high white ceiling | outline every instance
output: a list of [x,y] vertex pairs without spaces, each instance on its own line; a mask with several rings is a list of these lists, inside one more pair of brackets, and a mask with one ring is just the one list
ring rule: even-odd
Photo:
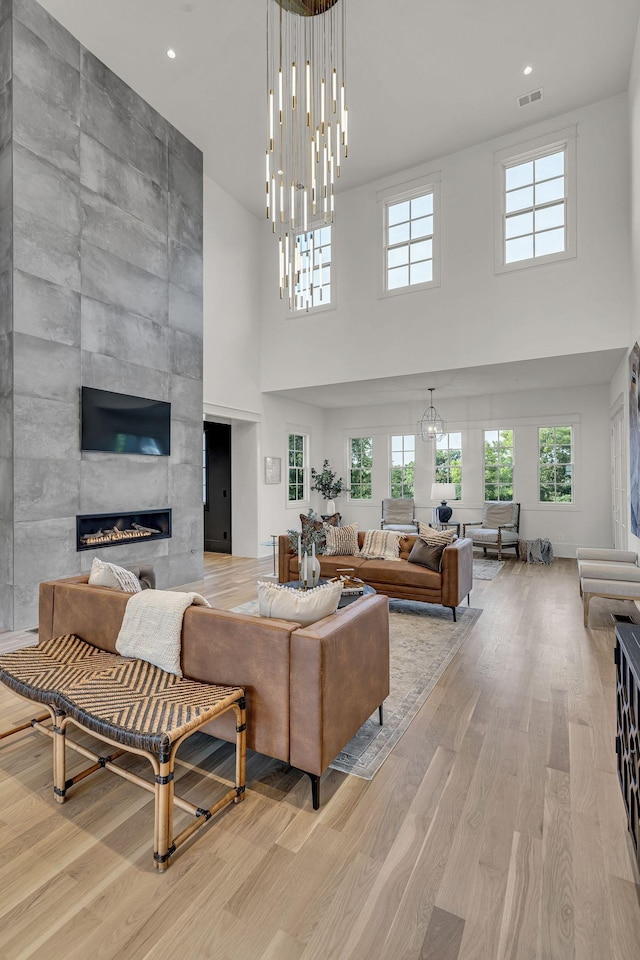
[[[341,191],[504,134],[626,90],[640,11],[640,0],[347,0],[347,79],[350,114],[350,156],[342,166]],[[85,45],[204,151],[205,172],[256,216],[264,216],[266,0],[38,0]],[[607,382],[620,360],[620,350],[473,370],[384,379],[287,391],[285,395],[327,407],[418,399],[431,384],[441,397]],[[517,97],[542,86],[544,100],[524,108],[517,107]],[[170,46],[178,52],[175,61],[165,55]],[[522,75],[527,63],[535,68],[529,77]]]

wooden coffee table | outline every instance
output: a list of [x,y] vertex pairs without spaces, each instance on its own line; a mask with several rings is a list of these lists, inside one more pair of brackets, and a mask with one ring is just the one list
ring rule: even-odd
[[[367,596],[374,595],[376,592],[374,588],[364,583],[362,593],[342,595],[337,608],[340,609],[363,596]],[[303,586],[303,582],[299,580],[295,581],[289,581],[283,585],[292,589],[301,589]],[[318,585],[322,585],[329,582],[326,578],[321,578]]]

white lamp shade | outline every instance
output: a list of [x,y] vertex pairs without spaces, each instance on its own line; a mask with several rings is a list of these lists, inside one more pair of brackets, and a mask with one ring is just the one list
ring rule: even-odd
[[431,500],[446,501],[457,499],[456,488],[455,484],[449,483],[433,483],[431,489]]

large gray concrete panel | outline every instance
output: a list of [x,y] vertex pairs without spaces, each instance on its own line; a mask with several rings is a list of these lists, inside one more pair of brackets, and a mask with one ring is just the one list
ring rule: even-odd
[[12,630],[14,623],[14,588],[12,584],[6,584],[0,581],[0,629]]
[[200,161],[199,169],[195,167],[181,156],[169,150],[169,192],[180,199],[195,212],[202,214],[203,208],[203,189],[202,166]]
[[172,505],[168,503],[168,479],[169,457],[145,457],[138,455],[84,454],[80,464],[81,487],[80,514],[103,513],[152,509],[162,509]]
[[12,74],[12,54],[11,50],[12,44],[12,27],[11,20],[7,19],[0,26],[0,86],[4,86],[11,81]]
[[0,24],[2,24],[12,15],[13,7],[13,0],[0,0]]
[[13,523],[4,520],[0,520],[0,584],[9,585],[13,583]]
[[0,151],[0,213],[11,222],[11,205],[13,201],[13,160],[11,143],[9,141]]
[[83,47],[81,57],[83,75],[96,84],[103,90],[116,110],[118,105],[122,105],[140,124],[151,132],[163,142],[167,142],[169,124],[158,112],[95,56]]
[[170,239],[169,244],[169,278],[172,283],[189,293],[198,298],[202,298],[203,292],[203,265],[202,252],[193,250]]
[[78,181],[69,177],[53,165],[32,153],[14,140],[13,161],[13,187],[15,204],[25,211],[35,215],[69,234],[79,236],[81,219],[80,212],[80,193]]
[[81,184],[97,194],[105,197],[135,217],[159,231],[167,232],[167,192],[151,179],[108,150],[100,143],[85,133],[81,133]]
[[46,44],[49,49],[62,59],[67,60],[77,71],[80,67],[80,44],[78,40],[46,11],[41,5],[33,0],[13,0],[13,8],[15,17]]
[[106,90],[83,72],[81,84],[81,124],[83,131],[102,144],[128,164],[138,169],[147,177],[166,189],[168,185],[168,152],[165,138],[160,139],[133,117],[122,101],[111,99]]
[[16,458],[39,460],[49,459],[68,462],[80,459],[80,412],[79,389],[76,389],[77,395],[71,403],[20,395],[14,396],[14,426],[15,430],[14,449]]
[[169,283],[169,326],[195,337],[203,338],[203,304],[202,297],[189,293],[176,285]]
[[0,85],[0,152],[11,142],[13,122],[12,97],[13,85],[10,81]]
[[55,284],[16,269],[14,275],[15,328],[18,332],[72,346],[80,347],[80,295],[77,291]]
[[72,575],[78,570],[76,543],[76,516],[74,511],[73,516],[19,522],[14,525],[14,573],[16,586],[22,582],[31,583]]
[[191,167],[193,172],[197,177],[201,178],[203,173],[203,153],[194,143],[189,140],[175,127],[168,125],[168,143],[169,151],[183,160]]
[[8,520],[13,518],[13,510],[14,506],[13,495],[13,459],[10,457],[0,457],[0,519]]
[[16,456],[14,460],[14,522],[38,520],[76,515],[78,511],[80,499],[80,460],[20,459]]
[[171,387],[170,398],[172,405],[172,418],[185,420],[193,422],[202,420],[203,400],[203,391],[202,380],[192,379],[187,377],[173,376],[171,380]]
[[14,445],[13,432],[13,401],[10,395],[5,397],[0,397],[0,457],[8,459],[12,458]]
[[82,344],[84,350],[130,362],[132,359],[138,364],[160,371],[168,371],[170,367],[169,337],[171,332],[167,327],[152,320],[131,314],[115,306],[84,296],[82,300]]
[[0,398],[6,398],[11,399],[13,392],[13,333],[10,331],[4,334],[0,334]]
[[203,218],[201,214],[195,211],[178,197],[170,193],[169,198],[169,238],[200,253],[203,245]]
[[82,383],[88,386],[128,394],[166,401],[170,401],[170,378],[165,370],[159,370],[143,366],[134,359],[129,362],[116,358],[82,351]]
[[132,215],[107,199],[83,187],[81,194],[83,221],[82,233],[83,239],[121,258],[162,279],[168,279],[167,231],[160,231]]
[[200,548],[195,552],[191,552],[169,556],[168,585],[172,587],[191,585],[198,592],[202,592],[204,587],[203,578],[204,574],[203,551],[203,540],[201,537]]
[[80,380],[80,352],[79,348],[51,342],[37,337],[16,333],[14,337],[14,393],[71,403],[76,401]]
[[192,422],[175,419],[172,423],[171,454],[172,464],[199,464],[202,469],[202,422]]
[[76,122],[79,118],[80,96],[80,79],[79,62],[75,66],[67,60],[59,57],[43,40],[30,30],[20,21],[14,18],[13,23],[13,75],[45,102],[68,113]]
[[[13,321],[12,298],[12,274],[11,270],[6,270],[0,273],[0,337],[6,336],[11,332]],[[2,231],[0,223],[0,236]]]
[[80,143],[80,131],[76,121],[66,112],[50,104],[44,103],[41,98],[23,84],[20,80],[16,79],[13,85],[14,117],[14,141],[55,167],[68,177],[72,178],[77,187],[80,159],[79,153]]
[[181,377],[189,377],[198,381],[202,381],[203,356],[203,342],[201,338],[191,336],[180,331],[170,330],[170,347],[171,371]]
[[82,294],[118,306],[130,313],[154,320],[162,324],[168,324],[168,286],[167,282],[112,254],[104,251],[83,239],[81,246],[82,268]]
[[80,245],[78,233],[71,234],[61,229],[56,225],[24,210],[16,206],[14,212],[13,254],[15,268],[59,285],[79,291],[81,286],[80,271]]

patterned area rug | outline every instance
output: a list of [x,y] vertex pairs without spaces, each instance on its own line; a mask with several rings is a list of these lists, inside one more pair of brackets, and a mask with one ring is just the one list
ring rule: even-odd
[[474,557],[473,562],[473,578],[479,580],[492,580],[497,575],[504,565],[506,561],[500,561],[482,558],[478,558]]
[[[483,611],[465,606],[457,609],[458,622],[454,624],[450,609],[431,604],[391,599],[390,604],[390,694],[384,705],[384,724],[380,728],[377,711],[365,723],[330,766],[335,769],[366,779],[371,779],[410,724]],[[234,608],[234,612],[257,615],[257,599]]]

